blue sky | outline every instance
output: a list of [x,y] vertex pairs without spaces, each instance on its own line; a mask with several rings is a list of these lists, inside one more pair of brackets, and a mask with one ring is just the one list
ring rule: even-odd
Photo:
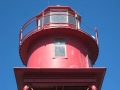
[[[17,86],[14,74],[13,67],[24,67],[19,56],[19,48],[18,50],[19,44],[19,33],[20,29],[24,23],[32,17],[36,15],[43,10],[48,6],[48,1],[49,1],[49,5],[62,5],[69,6],[79,13],[82,17],[82,21],[89,27],[93,29],[96,27],[98,28],[99,36],[99,50],[100,50],[98,58],[94,66],[95,67],[106,67],[107,69],[106,73],[101,90],[119,90],[120,78],[120,50],[120,0],[4,0],[0,0],[0,89],[3,90],[17,90]],[[89,30],[83,25],[81,25],[81,29],[88,31],[90,34],[94,35],[94,32],[93,32]]]

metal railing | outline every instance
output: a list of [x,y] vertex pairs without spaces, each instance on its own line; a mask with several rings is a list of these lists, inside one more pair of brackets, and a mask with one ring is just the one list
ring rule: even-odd
[[30,25],[32,23],[36,21],[36,16],[32,18],[25,23],[21,28],[19,36],[20,46],[22,42],[25,38],[27,36],[32,32],[37,29],[36,25],[33,29],[30,30],[25,34],[22,33],[26,30],[26,27]]
[[[60,27],[64,28],[62,27],[67,28],[65,27],[70,28],[79,29],[80,18],[76,17],[75,13],[73,16],[72,12],[70,12],[66,14],[50,14],[50,12],[42,12],[42,13],[36,16],[35,16],[26,22],[21,28],[19,38],[20,46],[22,43],[28,36],[37,31],[48,28],[62,28]],[[96,40],[98,44],[98,34],[97,29],[95,29],[96,36]],[[64,19],[65,17],[66,21]],[[62,21],[61,19],[62,17]]]
[[[73,16],[71,12],[67,14],[50,14],[50,12],[42,12],[39,16],[35,16],[26,22],[21,28],[19,37],[20,45],[22,44],[22,43],[25,39],[27,37],[37,30],[40,30],[46,28],[51,28],[66,27],[74,28],[76,29],[78,25],[77,20],[78,20],[75,16],[74,14]],[[65,17],[67,21],[63,21],[63,23],[61,19],[65,20],[64,19]],[[46,18],[47,16],[47,20]]]

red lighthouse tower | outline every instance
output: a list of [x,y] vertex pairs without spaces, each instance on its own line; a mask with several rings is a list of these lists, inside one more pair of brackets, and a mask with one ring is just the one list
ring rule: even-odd
[[25,25],[21,28],[20,35],[20,40],[19,51],[21,59],[23,63],[26,67],[24,68],[14,68],[18,90],[22,90],[25,85],[29,85],[35,90],[91,90],[87,88],[91,85],[93,85],[98,89],[96,90],[101,90],[101,87],[104,76],[106,69],[107,68],[94,68],[93,65],[95,62],[98,56],[99,48],[98,50],[98,45],[97,36],[95,40],[91,35],[90,35],[86,32],[80,29],[81,20],[81,16],[77,14],[74,10],[67,6],[62,6],[59,5],[55,6],[51,6],[47,7],[47,8],[24,24]]

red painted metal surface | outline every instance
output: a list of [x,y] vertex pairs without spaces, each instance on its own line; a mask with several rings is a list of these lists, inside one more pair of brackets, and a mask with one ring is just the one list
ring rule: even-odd
[[[34,90],[38,90],[41,88],[39,87],[54,86],[74,86],[75,88],[75,86],[79,87],[77,86],[83,87],[83,85],[86,89],[82,89],[83,90],[87,90],[87,89],[90,85],[96,85],[97,89],[97,90],[101,90],[101,86],[103,81],[105,72],[106,72],[106,68],[14,68],[14,70],[16,78],[17,84],[19,88],[19,90],[22,90],[25,84],[26,85],[32,85],[33,89],[36,88],[38,88]],[[43,88],[42,90],[44,90]]]
[[[29,47],[28,55],[29,53],[28,58],[27,68],[28,67],[33,67],[50,68],[74,68],[85,67],[89,67],[88,62],[88,51],[86,47],[81,43],[83,42],[78,42],[80,41],[76,39],[78,38],[74,38],[69,36],[64,36],[60,35],[54,36],[53,35],[51,36],[40,39],[35,42],[34,43],[31,47],[30,49]],[[64,57],[58,56],[60,57],[55,57],[54,54],[54,39],[56,38],[64,38],[66,41],[66,56]]]
[[[25,65],[27,65],[29,56],[28,57],[29,49],[34,46],[31,46],[36,43],[34,43],[37,39],[38,41],[43,39],[44,37],[44,39],[50,36],[51,37],[55,35],[60,36],[64,35],[65,36],[71,38],[77,38],[75,39],[79,41],[76,42],[80,42],[84,47],[87,47],[88,53],[87,52],[89,59],[91,59],[92,64],[94,64],[94,62],[95,62],[98,55],[98,46],[96,40],[91,37],[93,36],[88,35],[88,34],[81,30],[80,31],[72,29],[66,28],[49,28],[51,29],[47,29],[39,31],[39,30],[28,36],[20,46],[20,55],[22,60]],[[51,52],[49,53],[54,53],[54,50]],[[71,41],[74,43],[75,40]],[[52,43],[55,41],[50,42]],[[53,48],[52,46],[51,49]],[[68,50],[67,47],[66,49]],[[41,57],[40,54],[39,56]],[[48,40],[49,42],[49,39]],[[44,43],[44,40],[43,41]]]

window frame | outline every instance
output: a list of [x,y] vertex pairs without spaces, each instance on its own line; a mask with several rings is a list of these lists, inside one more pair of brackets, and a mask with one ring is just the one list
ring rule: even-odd
[[[53,45],[54,43],[53,48],[54,46],[53,51],[53,59],[58,58],[66,58],[67,60],[67,51],[66,47],[67,49],[66,42],[66,38],[54,38],[54,42]],[[64,39],[65,41],[64,47],[65,51],[65,55],[63,56],[55,56],[55,39]]]

